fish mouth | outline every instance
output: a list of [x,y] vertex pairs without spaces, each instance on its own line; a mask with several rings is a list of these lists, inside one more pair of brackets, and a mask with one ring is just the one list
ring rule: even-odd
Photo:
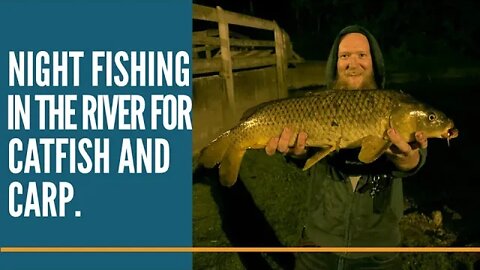
[[459,132],[457,128],[451,127],[452,128],[448,128],[445,132],[441,134],[441,137],[445,139],[450,139],[457,138],[459,134]]
[[450,146],[450,139],[452,139],[458,137],[459,133],[458,129],[454,128],[453,125],[451,127],[447,129],[444,133],[441,134],[441,137],[446,139],[447,141],[447,145]]

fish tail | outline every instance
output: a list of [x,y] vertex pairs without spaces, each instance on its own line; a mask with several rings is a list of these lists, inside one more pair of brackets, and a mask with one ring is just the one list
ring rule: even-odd
[[241,163],[244,155],[246,151],[246,149],[239,148],[234,146],[231,146],[226,153],[224,158],[221,162],[219,169],[220,181],[222,185],[230,187],[236,182],[238,176]]
[[223,159],[231,143],[232,135],[229,130],[221,135],[207,146],[201,151],[198,160],[198,165],[201,165],[207,168],[212,168],[216,165],[220,163]]

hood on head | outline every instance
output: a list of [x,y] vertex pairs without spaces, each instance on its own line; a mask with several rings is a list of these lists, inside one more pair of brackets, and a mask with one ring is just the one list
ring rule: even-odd
[[325,76],[326,80],[327,88],[332,88],[334,83],[336,79],[337,71],[338,49],[339,44],[342,37],[347,34],[352,33],[360,33],[366,36],[369,42],[374,74],[376,83],[379,88],[382,89],[385,87],[385,72],[384,61],[382,53],[378,44],[374,36],[367,30],[363,27],[358,25],[350,25],[341,30],[335,39],[331,49],[329,55],[326,67],[326,72]]

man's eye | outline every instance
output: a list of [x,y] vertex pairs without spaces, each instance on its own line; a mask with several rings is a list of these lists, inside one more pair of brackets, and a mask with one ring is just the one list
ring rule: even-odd
[[365,53],[360,53],[360,57],[363,58],[367,57],[367,54]]
[[343,54],[338,57],[341,59],[346,59],[348,56],[349,55]]

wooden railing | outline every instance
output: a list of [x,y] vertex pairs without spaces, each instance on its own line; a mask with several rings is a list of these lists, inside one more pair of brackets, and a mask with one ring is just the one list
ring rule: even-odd
[[[288,96],[287,90],[286,75],[288,62],[304,61],[293,52],[288,35],[278,26],[276,22],[257,18],[252,16],[226,11],[219,7],[214,8],[193,4],[193,19],[218,23],[218,29],[213,30],[209,29],[196,32],[193,33],[193,74],[197,75],[214,73],[218,73],[224,80],[228,103],[231,109],[235,112],[235,102],[233,72],[235,70],[256,68],[268,66],[276,66],[277,96],[279,98]],[[229,30],[229,25],[236,25],[271,31],[273,31],[273,40],[254,40],[244,36],[233,33]]]

